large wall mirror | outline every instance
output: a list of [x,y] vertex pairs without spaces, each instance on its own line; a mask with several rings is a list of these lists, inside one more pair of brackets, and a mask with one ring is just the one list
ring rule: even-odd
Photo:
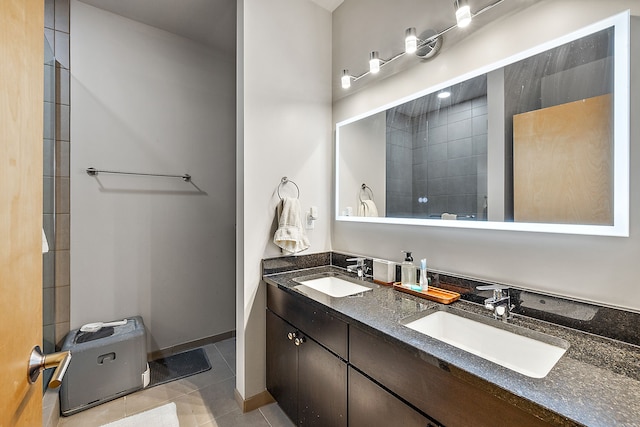
[[624,13],[490,66],[336,125],[336,220],[599,235],[628,236],[629,210],[629,13]]

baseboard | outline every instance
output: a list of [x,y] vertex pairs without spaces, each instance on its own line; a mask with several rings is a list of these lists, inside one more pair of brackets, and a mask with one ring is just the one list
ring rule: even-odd
[[243,413],[252,411],[268,404],[276,402],[270,393],[266,390],[245,400],[235,388],[234,390],[234,394],[237,404],[241,408]]
[[60,414],[59,389],[47,389],[43,396],[42,409],[42,427],[55,427],[59,424]]
[[213,344],[236,336],[235,330],[197,340],[196,340],[148,353],[148,359],[149,361],[170,356],[179,353],[203,346],[209,344]]

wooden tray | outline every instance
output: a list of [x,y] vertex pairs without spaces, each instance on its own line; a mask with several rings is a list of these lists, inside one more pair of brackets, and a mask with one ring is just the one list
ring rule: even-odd
[[431,286],[429,286],[427,291],[414,290],[404,286],[399,282],[395,282],[393,285],[394,289],[403,292],[422,298],[428,299],[434,301],[444,304],[450,304],[459,299],[461,295],[458,293],[454,292]]
[[393,282],[386,282],[374,279],[374,283],[385,286],[391,286],[395,283]]

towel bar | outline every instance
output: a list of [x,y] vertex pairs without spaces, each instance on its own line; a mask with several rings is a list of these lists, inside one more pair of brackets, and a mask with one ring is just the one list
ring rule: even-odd
[[188,174],[178,175],[160,174],[142,173],[128,172],[116,171],[100,170],[90,167],[86,169],[87,174],[91,176],[95,176],[99,173],[113,174],[132,175],[141,176],[164,177],[175,177],[183,179],[183,181],[187,182],[191,182],[192,177]]

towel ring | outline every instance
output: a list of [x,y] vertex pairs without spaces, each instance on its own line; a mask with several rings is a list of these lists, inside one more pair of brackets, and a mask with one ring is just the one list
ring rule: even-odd
[[286,176],[282,178],[280,183],[277,188],[277,193],[281,201],[283,197],[280,193],[280,188],[287,184],[288,183],[290,183],[294,185],[297,191],[296,199],[297,198],[299,198],[300,191],[298,186],[295,182],[290,180],[286,177]]
[[[361,195],[365,194],[363,195],[369,198],[367,199],[373,201],[374,199],[373,193],[370,187],[368,187],[364,182],[361,187],[361,189],[359,193],[359,200],[362,204],[364,201]],[[367,189],[369,193],[369,195],[367,195],[367,194]]]

